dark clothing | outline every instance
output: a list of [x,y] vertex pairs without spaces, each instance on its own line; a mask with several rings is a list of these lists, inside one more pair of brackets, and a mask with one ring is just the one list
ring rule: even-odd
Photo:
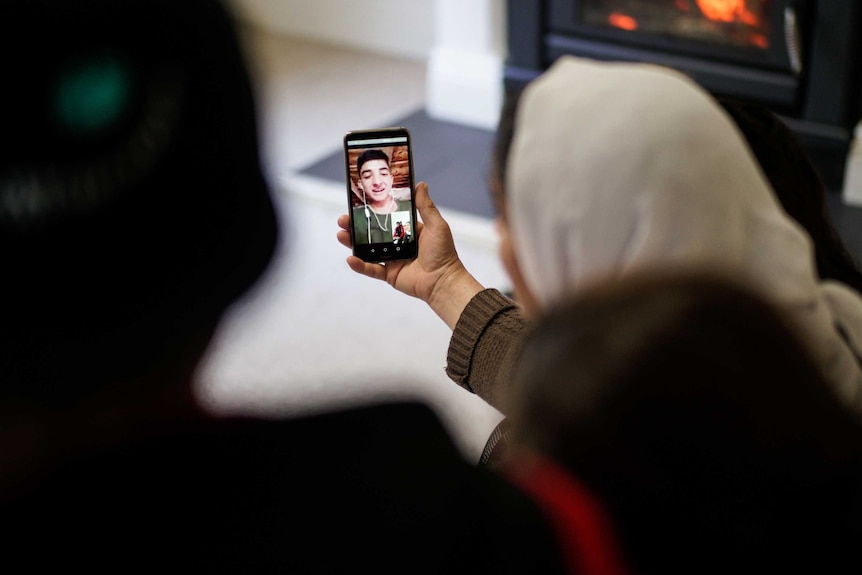
[[202,574],[210,571],[303,573],[390,572],[417,573],[556,573],[564,571],[551,531],[532,500],[505,480],[465,462],[432,410],[414,403],[363,408],[287,421],[224,420],[159,434],[139,443],[77,459],[37,485],[28,494],[2,509],[5,562],[38,572],[53,566],[94,570],[148,567],[162,571],[188,567]]
[[377,214],[368,208],[368,217],[366,217],[365,207],[361,206],[353,208],[353,222],[355,237],[356,244],[378,243],[392,243],[394,239],[393,235],[393,213],[399,212],[405,212],[410,213],[411,209],[411,202],[408,200],[400,200],[396,202],[398,208],[392,213],[381,214]]

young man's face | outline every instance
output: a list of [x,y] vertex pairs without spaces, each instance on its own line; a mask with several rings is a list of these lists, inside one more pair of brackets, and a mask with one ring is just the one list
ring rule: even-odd
[[393,182],[393,177],[386,161],[379,159],[366,161],[362,166],[360,174],[360,184],[366,195],[367,201],[371,203],[381,202],[388,199],[390,195]]

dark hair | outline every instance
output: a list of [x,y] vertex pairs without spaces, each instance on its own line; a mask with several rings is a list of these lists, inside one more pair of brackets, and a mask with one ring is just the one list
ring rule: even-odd
[[362,166],[368,161],[377,160],[384,160],[389,167],[390,159],[386,153],[379,149],[366,149],[358,157],[356,162],[357,166],[357,174],[361,177]]
[[742,133],[786,212],[806,229],[814,243],[816,264],[821,278],[838,280],[862,292],[862,275],[853,257],[842,241],[832,222],[826,198],[827,191],[820,173],[791,129],[774,113],[762,105],[721,97],[719,102],[734,121]]
[[490,181],[492,200],[499,216],[504,214],[505,201],[504,196],[505,176],[508,163],[508,157],[514,136],[517,107],[523,90],[511,89],[505,91],[493,146],[493,151],[490,164],[491,168]]
[[859,534],[860,454],[862,431],[857,417],[838,400],[783,317],[770,304],[728,280],[716,277],[647,275],[598,286],[547,311],[528,338],[517,373],[510,417],[517,441],[551,457],[587,483],[606,502],[633,562],[644,572],[677,572],[697,564],[696,571],[726,572],[742,562],[753,568],[774,568],[784,562],[811,568],[825,562],[840,567]]
[[4,307],[0,331],[2,392],[50,400],[80,396],[89,386],[125,376],[174,352],[205,327],[215,325],[225,308],[256,281],[269,263],[277,241],[277,221],[259,159],[256,112],[250,80],[231,16],[221,2],[206,0],[75,0],[15,0],[2,3],[0,20],[10,25],[0,39],[0,65],[16,83],[0,95],[4,145],[0,154],[0,260],[5,268],[0,294]]

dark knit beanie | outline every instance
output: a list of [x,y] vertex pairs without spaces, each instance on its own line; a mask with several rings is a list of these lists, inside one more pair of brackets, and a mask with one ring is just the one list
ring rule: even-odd
[[75,373],[129,371],[177,347],[203,325],[217,321],[223,310],[258,279],[270,260],[277,240],[277,221],[259,159],[255,106],[249,76],[230,13],[220,2],[203,0],[5,0],[0,5],[0,307],[0,375],[9,394],[12,386],[43,387],[36,395],[77,394],[67,381]]

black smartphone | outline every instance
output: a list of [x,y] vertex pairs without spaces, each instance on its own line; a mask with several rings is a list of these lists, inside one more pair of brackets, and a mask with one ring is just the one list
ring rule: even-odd
[[417,254],[416,227],[416,209],[413,195],[415,186],[411,139],[409,131],[403,127],[351,131],[344,135],[344,151],[347,191],[354,254],[365,261],[376,262],[415,258]]

